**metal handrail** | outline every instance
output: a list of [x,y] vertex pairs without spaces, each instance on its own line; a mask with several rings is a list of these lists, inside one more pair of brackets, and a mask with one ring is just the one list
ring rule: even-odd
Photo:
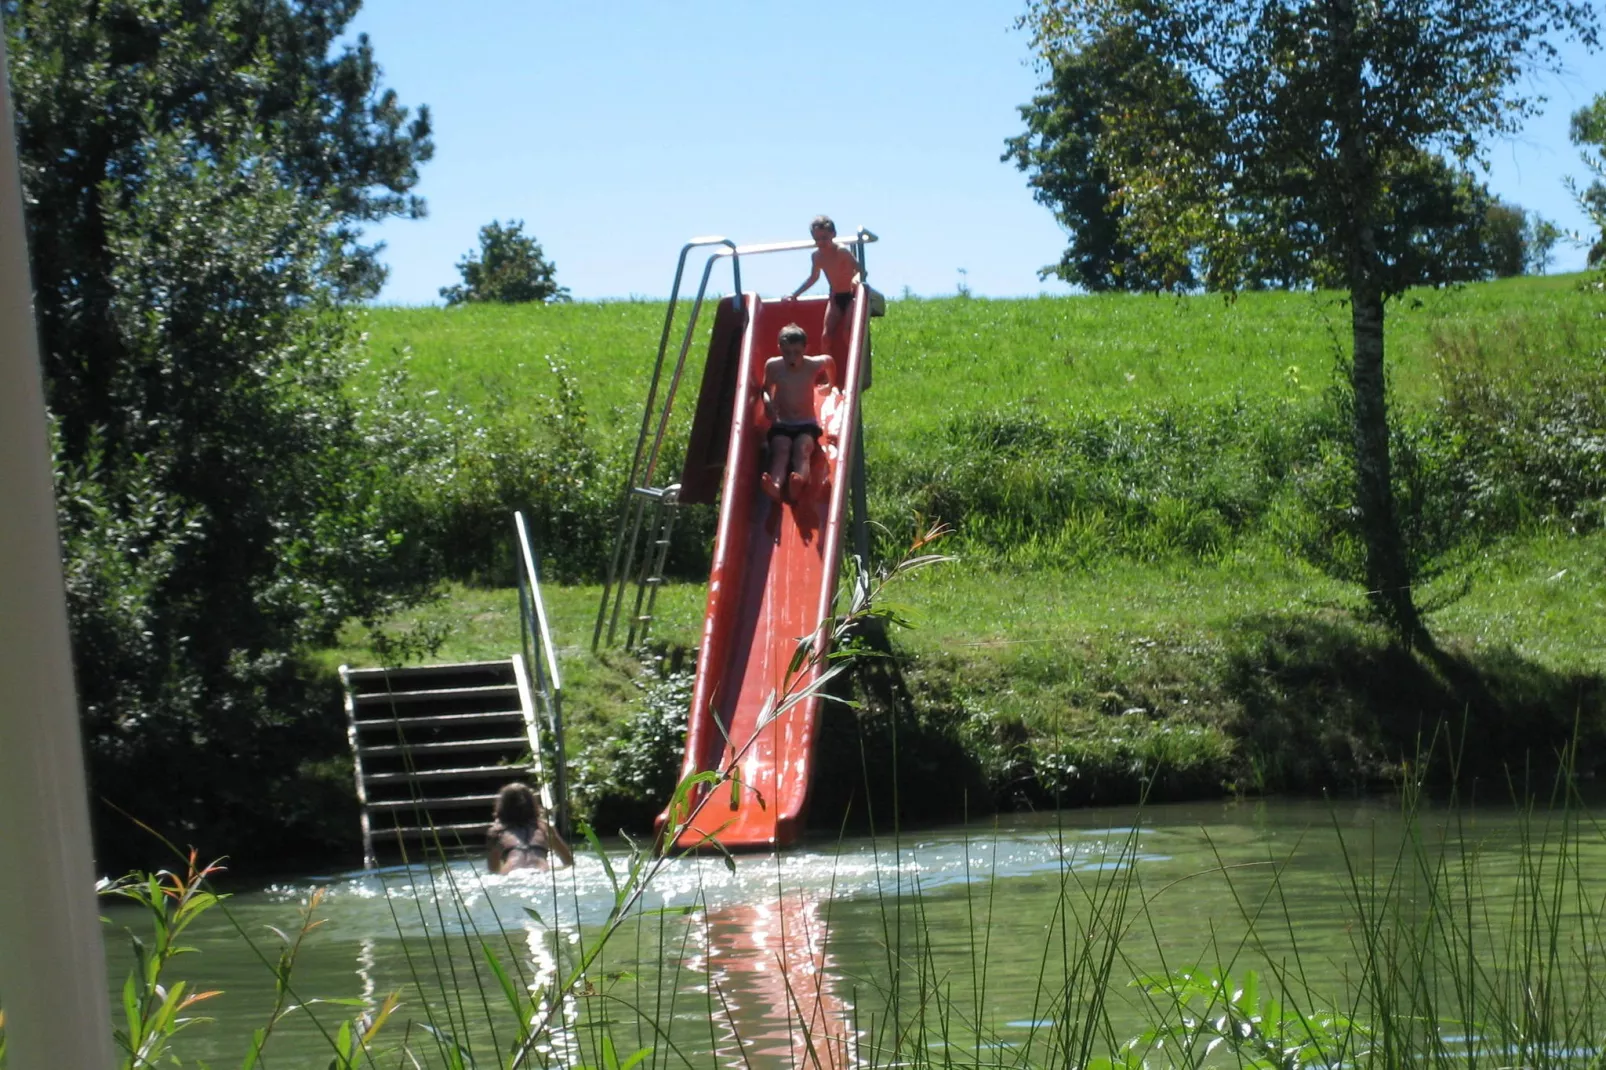
[[[732,255],[751,256],[776,252],[793,251],[813,248],[817,245],[811,238],[793,241],[733,246],[731,252],[716,252],[711,255],[717,257]],[[850,236],[836,238],[836,244],[844,246],[860,246],[878,241],[878,236],[861,226]]]
[[[620,586],[621,597],[616,600],[609,628],[610,643],[616,628],[619,606],[622,602],[623,578],[620,567],[629,531],[629,557],[633,558],[640,527],[641,509],[631,498],[643,477],[642,459],[658,391],[687,258],[694,248],[718,245],[727,247],[732,257],[735,290],[740,293],[740,263],[735,242],[721,236],[695,237],[684,245],[679,255],[640,429],[629,476],[620,496],[619,522],[593,636],[593,650],[597,648],[616,579]],[[705,267],[681,352],[665,403],[665,419],[673,401],[673,397],[714,261],[712,256]],[[662,437],[662,425],[646,470],[647,479],[655,467],[657,449]],[[629,572],[628,561],[622,571]]]
[[[521,645],[525,663],[535,676],[535,692],[541,699],[553,748],[553,762],[551,782],[556,824],[560,834],[568,835],[569,819],[566,777],[566,753],[562,712],[562,686],[555,645],[552,639],[549,620],[540,591],[538,571],[526,520],[522,512],[515,512],[514,517],[520,558],[518,576],[520,603]],[[532,652],[532,642],[538,649]]]
[[[609,643],[613,642],[623,601],[624,581],[633,564],[646,504],[637,494],[653,477],[714,264],[718,259],[731,258],[735,297],[741,297],[740,257],[814,248],[814,240],[801,240],[740,246],[721,235],[694,238],[683,246],[679,255],[630,473],[620,496],[619,520],[592,639],[593,651],[600,645],[603,626],[607,621]],[[667,388],[650,450],[646,447],[687,259],[693,248],[722,245],[711,254],[706,262],[687,322],[673,372]],[[838,244],[854,248],[862,273],[865,269],[865,244],[879,240],[875,234],[860,226],[850,237],[836,239]]]

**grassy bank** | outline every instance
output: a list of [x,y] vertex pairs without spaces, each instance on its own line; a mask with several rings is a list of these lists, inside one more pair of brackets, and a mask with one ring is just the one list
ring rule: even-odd
[[[1448,602],[1429,618],[1442,649],[1439,658],[1399,651],[1382,628],[1365,621],[1359,590],[1276,550],[1246,550],[1209,563],[1178,556],[1150,563],[1117,559],[1081,569],[1021,571],[958,562],[921,575],[893,591],[895,607],[917,625],[894,636],[901,680],[860,682],[863,712],[835,714],[823,761],[825,798],[841,802],[863,788],[863,761],[890,775],[892,741],[897,741],[901,805],[911,821],[941,820],[984,809],[1134,801],[1146,787],[1155,799],[1200,797],[1235,791],[1355,791],[1393,780],[1403,759],[1442,722],[1467,743],[1465,774],[1500,779],[1502,763],[1528,753],[1543,766],[1582,721],[1588,775],[1606,755],[1606,686],[1601,654],[1606,618],[1606,532],[1583,536],[1547,534],[1508,539],[1426,588],[1426,601]],[[587,807],[609,828],[646,821],[674,782],[688,693],[689,652],[699,632],[704,585],[684,582],[660,592],[655,657],[589,649],[599,587],[552,587],[547,592],[563,663],[577,784]],[[455,587],[443,602],[394,627],[425,619],[451,627],[437,655],[446,661],[505,656],[519,646],[515,593],[511,590]],[[355,631],[341,656],[359,663],[373,659]],[[954,789],[932,794],[932,776]]]
[[[1470,739],[1469,771],[1496,775],[1501,762],[1530,751],[1545,759],[1581,717],[1588,746],[1600,735],[1606,608],[1606,310],[1568,277],[1513,280],[1407,297],[1389,319],[1398,491],[1439,651],[1406,655],[1363,617],[1343,400],[1335,371],[1347,317],[1329,294],[1247,294],[1231,305],[1216,297],[896,301],[875,330],[876,387],[866,400],[872,515],[883,527],[877,555],[894,553],[918,515],[950,521],[958,564],[923,577],[901,593],[918,628],[896,637],[902,677],[879,670],[863,681],[865,713],[828,731],[828,752],[855,766],[861,726],[875,755],[897,754],[904,777],[950,776],[951,798],[904,793],[913,818],[953,817],[964,804],[1027,806],[1134,798],[1157,765],[1156,799],[1226,791],[1365,787],[1443,720]],[[533,511],[564,651],[581,792],[610,819],[638,821],[667,787],[678,751],[675,718],[685,705],[687,653],[697,638],[711,523],[697,510],[682,523],[659,613],[659,660],[589,651],[596,575],[664,306],[647,302],[550,307],[375,310],[367,315],[374,360],[359,388],[381,395],[404,369],[412,397],[453,450],[432,468],[431,531],[472,566],[443,602],[414,616],[446,634],[439,658],[504,656],[518,646],[504,540],[510,508]],[[343,658],[371,660],[354,631]]]

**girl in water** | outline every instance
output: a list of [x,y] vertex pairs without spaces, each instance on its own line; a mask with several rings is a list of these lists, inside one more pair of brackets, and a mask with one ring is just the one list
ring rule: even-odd
[[503,874],[519,869],[546,869],[549,864],[549,855],[555,855],[563,865],[573,865],[574,860],[571,849],[544,816],[539,798],[533,790],[523,783],[513,782],[500,789],[493,811],[493,821],[487,832],[487,866],[492,874]]

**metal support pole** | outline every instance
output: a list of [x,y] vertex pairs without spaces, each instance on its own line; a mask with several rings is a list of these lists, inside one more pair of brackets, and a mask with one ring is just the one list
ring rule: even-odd
[[855,431],[853,456],[851,460],[850,488],[852,496],[854,552],[858,556],[862,573],[868,575],[870,568],[870,543],[867,504],[867,485],[865,457],[864,427],[861,410],[856,410],[857,424]]
[[33,316],[20,182],[5,59],[5,34],[0,26],[0,502],[0,671],[0,965],[0,1000],[5,1011],[9,1066],[15,1070],[112,1068],[109,1001],[90,843],[90,830],[37,341]]

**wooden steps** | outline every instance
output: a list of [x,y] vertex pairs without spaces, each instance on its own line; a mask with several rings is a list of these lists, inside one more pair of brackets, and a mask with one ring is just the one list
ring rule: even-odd
[[437,844],[448,851],[482,852],[496,792],[507,782],[522,779],[536,787],[540,781],[539,744],[533,701],[521,659],[389,669],[341,669],[364,839],[366,866],[435,856]]

